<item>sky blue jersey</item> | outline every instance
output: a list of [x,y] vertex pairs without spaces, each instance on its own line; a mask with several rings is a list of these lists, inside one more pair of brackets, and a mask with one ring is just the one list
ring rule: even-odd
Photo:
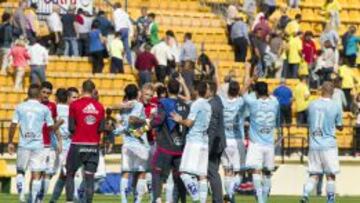
[[210,121],[211,113],[211,107],[207,100],[203,98],[198,98],[197,100],[192,103],[190,108],[190,112],[187,119],[194,121],[193,125],[190,128],[188,133],[186,137],[186,142],[200,142],[206,144],[208,143],[207,129],[208,129]]
[[241,139],[244,137],[243,130],[243,118],[244,104],[244,100],[240,97],[239,97],[232,99],[227,98],[229,97],[220,96],[221,99],[224,107],[223,109],[224,123],[225,133],[225,137],[228,139]]
[[248,108],[250,115],[250,140],[255,143],[258,143],[266,145],[274,145],[274,136],[275,128],[279,126],[279,103],[275,97],[271,96],[265,99],[258,98],[250,95],[246,95],[245,98],[245,102]]
[[336,126],[342,126],[342,110],[335,102],[330,99],[326,98],[321,98],[314,101],[310,104],[308,111],[308,118],[310,130],[309,148],[315,150],[324,150],[337,147],[336,138],[335,133],[336,135]]
[[69,122],[68,124],[69,116],[69,106],[65,104],[58,104],[57,107],[57,114],[58,112],[57,120],[64,120],[64,123],[59,127],[59,131],[61,135],[62,139],[63,146],[63,150],[65,150],[69,149],[71,142],[70,136],[71,134],[69,130]]
[[16,107],[12,121],[20,126],[19,147],[30,149],[41,149],[44,147],[43,140],[43,134],[42,130],[45,123],[49,126],[53,126],[54,122],[51,116],[50,110],[47,107],[36,100],[29,100],[20,104]]

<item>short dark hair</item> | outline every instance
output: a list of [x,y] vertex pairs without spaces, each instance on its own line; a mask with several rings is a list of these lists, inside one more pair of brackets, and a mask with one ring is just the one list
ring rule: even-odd
[[235,97],[239,95],[240,91],[240,86],[238,82],[236,81],[231,80],[229,84],[228,93],[231,97]]
[[106,108],[106,115],[109,116],[112,114],[112,109],[110,108]]
[[31,3],[30,7],[34,9],[38,9],[38,7],[37,3]]
[[149,12],[148,17],[155,19],[156,15],[155,13],[150,13]]
[[260,81],[262,82],[256,82],[254,89],[258,96],[268,96],[268,84],[266,82]]
[[123,5],[119,2],[117,2],[114,4],[114,8],[121,8],[122,6]]
[[65,103],[67,102],[68,94],[67,90],[64,88],[59,88],[58,90],[57,88],[56,95],[55,93],[56,98],[59,103]]
[[157,96],[160,98],[161,95],[163,94],[167,95],[167,88],[162,85],[161,85],[157,87],[156,90]]
[[44,88],[48,89],[52,91],[53,90],[53,86],[51,82],[47,81],[45,81],[41,83],[41,89],[45,89]]
[[70,94],[74,92],[78,94],[79,94],[79,90],[75,87],[69,87],[67,90],[69,97],[70,95]]
[[93,81],[89,79],[87,80],[85,80],[82,85],[82,88],[84,92],[92,94],[93,92],[96,88],[96,87]]
[[199,81],[196,87],[197,93],[198,91],[199,96],[204,97],[205,97],[207,92],[208,86],[208,84],[204,81]]
[[168,82],[167,87],[169,95],[170,94],[175,95],[179,94],[180,90],[180,83],[175,79],[170,79]]
[[99,21],[94,21],[91,26],[92,29],[98,29],[100,25]]
[[165,34],[167,35],[165,36],[175,37],[175,35],[173,31],[171,30],[167,30]]
[[302,17],[302,15],[298,13],[298,14],[295,15],[295,19],[301,19]]
[[99,10],[98,12],[98,16],[104,15],[106,13],[102,10]]
[[11,16],[11,14],[7,12],[4,12],[2,16],[2,22],[4,22],[10,20]]
[[186,34],[185,32],[185,38],[191,40],[192,38],[192,33],[187,32]]
[[218,89],[217,84],[217,83],[213,81],[209,81],[211,82],[208,82],[209,87],[211,92],[214,93],[218,92],[217,91],[217,87]]
[[32,99],[39,98],[40,94],[40,86],[37,84],[33,84],[29,86],[27,94],[29,99]]
[[137,86],[134,84],[130,84],[126,86],[125,89],[125,95],[124,99],[127,100],[133,100],[138,98],[138,94],[139,90]]

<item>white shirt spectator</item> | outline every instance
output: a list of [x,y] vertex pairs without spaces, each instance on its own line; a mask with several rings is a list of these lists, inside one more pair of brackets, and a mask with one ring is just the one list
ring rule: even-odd
[[176,63],[180,63],[180,51],[181,51],[175,38],[171,37],[170,36],[169,42],[169,46],[171,50],[171,51]]
[[38,43],[33,44],[35,45],[29,46],[28,50],[30,55],[30,65],[47,65],[48,61],[48,50],[43,46]]
[[132,28],[132,23],[131,23],[129,15],[122,9],[120,8],[118,8],[113,11],[113,18],[115,31],[117,32],[121,29],[127,29],[131,30]]
[[84,23],[83,24],[75,23],[75,28],[77,32],[77,33],[81,34],[85,34],[90,32],[91,30],[91,28],[94,18],[92,17],[82,15],[82,17],[84,21]]
[[173,60],[172,51],[169,46],[168,46],[166,42],[162,41],[161,42],[157,44],[151,49],[151,53],[155,56],[157,60],[159,65],[166,66],[167,66],[167,61],[169,60]]
[[59,14],[55,12],[54,12],[50,14],[47,19],[47,23],[49,27],[50,32],[62,32],[62,26],[63,28],[62,24],[61,19]]
[[230,6],[227,9],[227,16],[226,20],[228,25],[230,25],[234,22],[234,18],[238,15],[238,11],[236,7],[237,6],[232,5],[228,5]]

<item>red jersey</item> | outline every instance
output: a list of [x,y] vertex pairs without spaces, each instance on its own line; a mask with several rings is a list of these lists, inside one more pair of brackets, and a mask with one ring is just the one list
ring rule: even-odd
[[[154,98],[150,99],[149,103],[145,104],[144,102],[145,115],[147,119],[150,118],[151,114],[153,114],[154,111],[158,111],[157,110],[159,103],[158,98],[156,97],[152,97]],[[147,135],[148,139],[148,141],[153,142],[156,136],[156,132],[155,129],[151,129],[153,130],[148,131]]]
[[89,145],[98,145],[100,141],[100,129],[102,124],[103,126],[105,119],[105,111],[103,105],[96,100],[90,97],[83,97],[71,103],[69,109],[69,120],[74,122],[74,126],[75,128],[72,137],[72,144]]
[[[47,125],[46,122],[43,127],[43,138],[44,146],[46,147],[50,147],[51,143],[51,134],[50,130]],[[42,102],[42,104],[48,107],[51,113],[52,118],[53,118],[55,122],[55,120],[57,116],[57,108],[56,103],[49,101],[45,101],[47,102]]]

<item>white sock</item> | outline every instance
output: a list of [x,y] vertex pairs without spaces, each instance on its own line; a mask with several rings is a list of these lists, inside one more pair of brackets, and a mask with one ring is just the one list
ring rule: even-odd
[[303,196],[308,197],[309,197],[310,194],[313,190],[317,182],[314,178],[311,177],[310,176],[304,186],[303,195]]
[[194,177],[188,174],[183,173],[183,174],[180,176],[185,186],[193,201],[199,201],[200,199],[199,189],[199,185],[198,180]]
[[200,199],[200,203],[206,203],[207,196],[208,192],[208,188],[207,179],[203,179],[199,181],[199,191]]
[[255,193],[257,200],[258,203],[264,203],[262,191],[262,176],[259,174],[253,174],[253,182],[255,190]]
[[135,203],[141,203],[142,198],[145,193],[146,193],[147,189],[147,180],[145,179],[139,179],[137,182],[136,189],[137,195]]
[[268,197],[270,192],[271,186],[271,176],[268,176],[264,175],[263,178],[263,198],[264,202],[267,202]]
[[229,194],[229,196],[231,199],[236,191],[236,187],[237,189],[240,185],[242,180],[242,176],[241,176],[239,174],[235,175],[235,176],[231,178],[231,181],[228,194]]
[[121,202],[123,203],[127,203],[127,197],[128,183],[128,179],[126,178],[121,178],[120,188],[121,198]]
[[31,196],[32,200],[31,203],[35,203],[37,202],[37,198],[40,192],[41,192],[42,182],[41,180],[32,180],[32,185],[31,194],[32,198]]
[[16,184],[20,202],[25,202],[25,179],[23,174],[18,174],[16,177]]
[[327,201],[328,203],[332,203],[335,202],[335,181],[331,180],[328,180],[327,183],[326,187],[327,195]]
[[230,199],[231,197],[230,198],[231,193],[231,185],[232,177],[230,176],[224,176],[224,185],[226,194],[229,195]]
[[172,173],[171,173],[168,178],[166,184],[166,203],[173,203],[173,193],[174,185]]
[[[80,196],[83,196],[84,191],[82,191],[81,187],[82,181],[82,177],[80,176],[75,176],[74,181],[74,199],[79,201],[80,200]],[[80,193],[82,194],[79,194]]]

